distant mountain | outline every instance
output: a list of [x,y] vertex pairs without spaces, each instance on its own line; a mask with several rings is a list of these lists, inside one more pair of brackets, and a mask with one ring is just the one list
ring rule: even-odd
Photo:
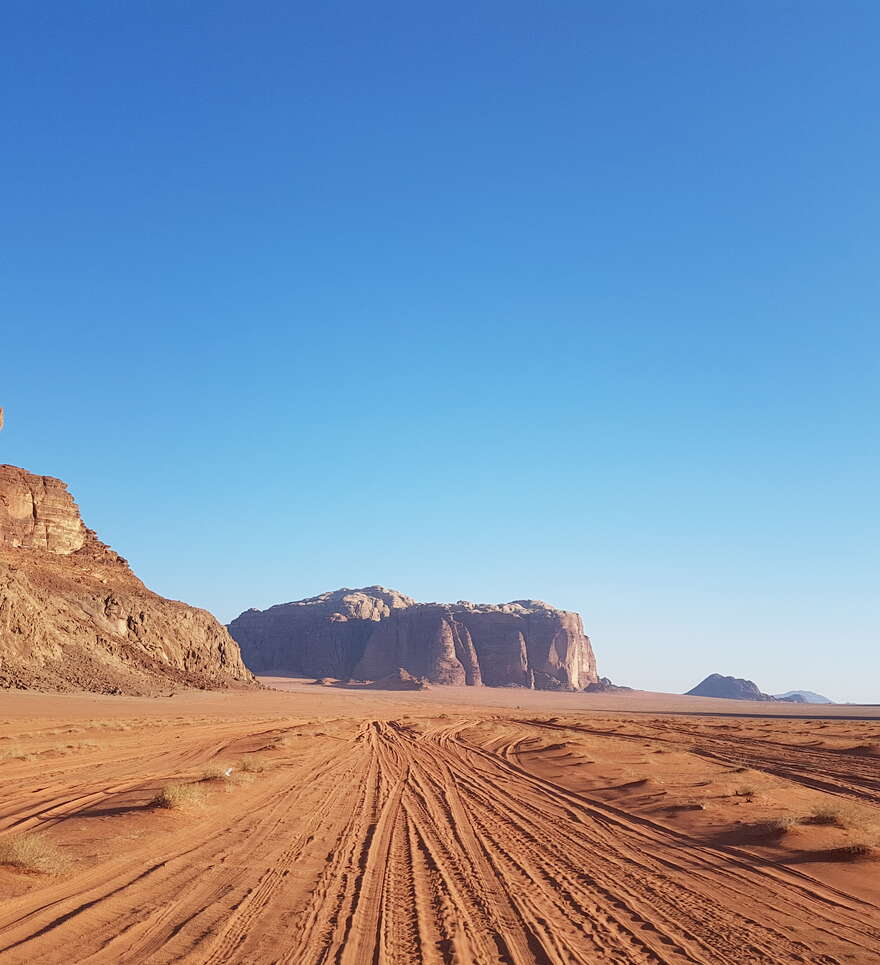
[[708,676],[695,687],[686,693],[687,695],[744,700],[769,701],[774,700],[772,696],[762,693],[754,682],[750,680],[721,675],[716,673]]
[[835,702],[824,696],[807,690],[793,690],[782,694],[775,695],[775,700],[787,701],[792,700],[799,702],[814,704],[830,704]]

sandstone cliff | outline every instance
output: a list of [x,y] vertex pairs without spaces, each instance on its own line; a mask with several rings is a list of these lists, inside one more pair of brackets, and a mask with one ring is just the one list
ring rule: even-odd
[[85,525],[64,483],[11,466],[0,466],[0,686],[8,687],[147,694],[176,685],[210,688],[253,684],[253,676],[244,665],[237,645],[210,613],[153,594],[134,576],[126,561],[102,543]]
[[455,685],[519,686],[532,688],[578,690],[597,680],[595,659],[578,614],[555,609],[539,601],[525,600],[499,605],[459,602],[455,604],[420,604],[398,592],[375,586],[356,590],[342,589],[305,600],[274,606],[264,611],[246,610],[228,626],[240,646],[246,663],[257,673],[350,679],[377,680],[402,670],[432,683]]

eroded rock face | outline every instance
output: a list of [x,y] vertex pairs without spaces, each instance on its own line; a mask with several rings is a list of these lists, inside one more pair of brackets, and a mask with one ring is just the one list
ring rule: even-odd
[[252,675],[243,664],[237,644],[210,613],[153,594],[134,575],[124,560],[107,547],[83,523],[75,503],[61,480],[31,474],[17,467],[1,466],[0,471],[0,686],[24,688],[144,694],[180,685],[207,688],[254,684]]
[[89,534],[81,519],[77,506],[64,483],[52,477],[33,475],[15,466],[1,465],[0,470],[0,545],[13,548],[42,549],[56,554],[67,555],[81,549],[85,544]]
[[378,586],[354,590],[344,589],[305,600],[271,607],[265,611],[247,610],[229,625],[230,633],[239,643],[246,662],[257,673],[378,680],[402,670],[436,684],[460,685],[517,686],[541,689],[578,690],[597,680],[595,658],[578,614],[555,609],[539,601],[524,600],[501,605],[460,602],[453,604],[420,604],[402,594]]

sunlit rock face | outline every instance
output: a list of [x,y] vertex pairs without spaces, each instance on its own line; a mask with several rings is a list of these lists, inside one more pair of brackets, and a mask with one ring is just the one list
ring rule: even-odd
[[461,601],[455,604],[419,603],[397,592],[376,586],[354,590],[344,589],[266,609],[245,611],[228,626],[250,668],[257,673],[364,680],[377,680],[402,670],[436,684],[479,686],[519,686],[528,688],[578,690],[598,680],[595,657],[578,614],[553,608],[539,601],[525,600],[502,604],[477,604]]
[[154,594],[133,574],[126,561],[103,543],[84,525],[75,502],[62,481],[5,465],[0,467],[0,687],[144,694],[180,686],[216,689],[232,686],[254,686],[253,676],[244,665],[237,644],[210,613]]
[[66,555],[81,549],[86,543],[88,532],[81,519],[78,508],[63,481],[51,477],[34,475],[14,466],[2,465],[0,469],[0,545],[18,548],[46,550],[59,555]]

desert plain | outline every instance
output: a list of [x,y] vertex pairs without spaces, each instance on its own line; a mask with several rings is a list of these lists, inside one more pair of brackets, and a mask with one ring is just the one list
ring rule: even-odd
[[182,692],[156,697],[5,692],[0,699],[0,840],[31,842],[25,858],[0,866],[0,961],[14,963],[472,963],[834,963],[880,962],[880,894],[875,847],[880,833],[880,707],[773,705],[650,694],[558,694],[512,689],[440,688],[408,693],[318,686],[303,680],[263,679],[264,691]]

